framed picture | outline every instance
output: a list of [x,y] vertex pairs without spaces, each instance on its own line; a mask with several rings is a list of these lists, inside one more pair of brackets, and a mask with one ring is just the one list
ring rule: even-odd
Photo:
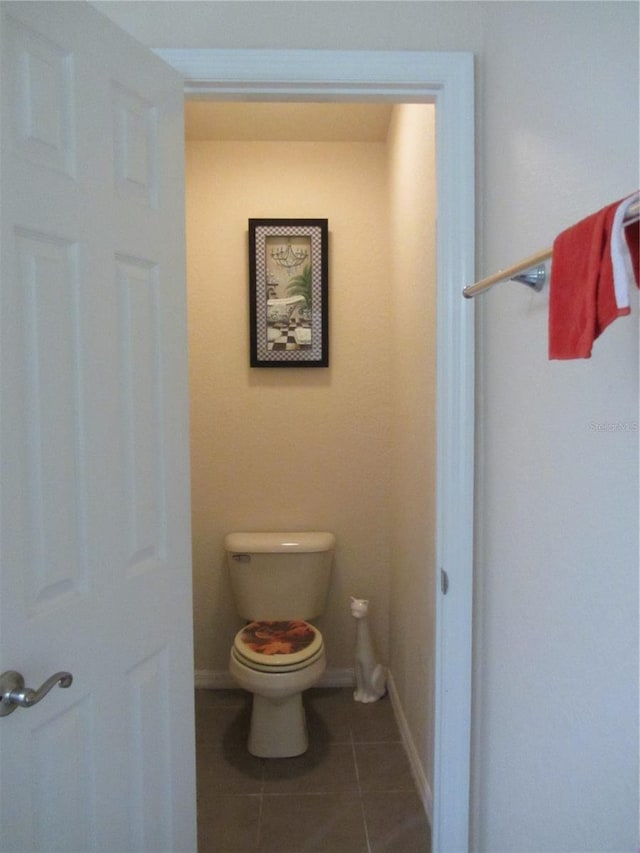
[[328,219],[249,219],[250,321],[250,363],[252,367],[327,367],[329,362],[328,343]]

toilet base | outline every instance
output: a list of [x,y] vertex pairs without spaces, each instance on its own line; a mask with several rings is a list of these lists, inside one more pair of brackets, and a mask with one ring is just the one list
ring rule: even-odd
[[255,756],[266,758],[278,758],[293,757],[304,753],[308,746],[308,738],[305,713],[302,701],[302,693],[295,693],[289,696],[275,699],[262,696],[254,693],[248,747],[249,752]]

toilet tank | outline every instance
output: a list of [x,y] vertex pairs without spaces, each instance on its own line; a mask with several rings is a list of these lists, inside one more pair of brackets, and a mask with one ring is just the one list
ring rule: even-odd
[[231,585],[238,614],[246,620],[262,620],[313,619],[324,611],[328,591],[335,538],[331,532],[237,532],[226,534],[225,545]]

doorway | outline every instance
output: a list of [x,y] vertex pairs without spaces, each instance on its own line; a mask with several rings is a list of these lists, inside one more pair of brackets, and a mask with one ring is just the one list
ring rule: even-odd
[[215,98],[358,100],[409,100],[417,97],[434,101],[437,112],[437,163],[439,208],[437,242],[438,269],[437,312],[437,536],[436,559],[439,589],[436,599],[436,669],[434,789],[434,849],[466,849],[468,841],[469,752],[471,678],[471,625],[473,490],[473,309],[460,298],[461,287],[473,279],[474,249],[473,61],[469,54],[383,53],[323,51],[197,51],[162,49],[156,52],[184,75],[186,94]]
[[[425,808],[431,817],[433,780],[435,573],[435,313],[436,267],[435,108],[433,104],[353,103],[262,103],[193,101],[186,104],[187,253],[189,306],[196,685],[203,687],[229,687],[228,642],[239,627],[220,550],[225,533],[241,524],[250,529],[329,529],[337,536],[336,558],[327,607],[320,620],[330,665],[321,685],[334,688],[352,684],[355,635],[349,595],[370,599],[369,623],[379,657],[390,665],[389,692],[405,724],[403,732]],[[288,219],[326,217],[329,231],[329,367],[322,370],[249,369],[247,219],[254,215]],[[421,689],[415,692],[412,662],[420,661]],[[286,277],[273,269],[271,287]],[[395,624],[412,625],[411,631],[390,631]]]

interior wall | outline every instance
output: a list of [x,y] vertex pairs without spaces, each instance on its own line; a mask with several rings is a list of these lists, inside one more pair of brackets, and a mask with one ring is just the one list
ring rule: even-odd
[[[638,309],[613,323],[596,342],[589,361],[548,361],[548,288],[538,295],[517,284],[505,282],[479,299],[477,492],[476,633],[474,699],[474,850],[636,851],[638,832]],[[483,267],[488,274],[552,243],[555,235],[586,215],[638,189],[638,5],[613,3],[488,3],[482,68],[484,97],[478,113],[486,142],[482,153],[479,222],[483,232]],[[632,70],[623,68],[622,56],[633,56]],[[527,61],[535,44],[535,65]]]
[[[371,598],[371,627],[382,656],[387,657],[389,565],[390,303],[386,151],[384,143],[191,142],[187,144],[187,242],[190,357],[196,670],[202,673],[226,673],[231,639],[240,624],[234,610],[224,565],[223,538],[228,530],[327,529],[336,534],[337,545],[327,611],[318,623],[326,639],[329,669],[352,671],[356,629],[349,607],[349,595]],[[247,219],[251,217],[325,217],[329,219],[330,368],[249,368]]]
[[429,788],[433,791],[433,769],[435,634],[435,541],[436,361],[436,208],[435,106],[406,104],[395,107],[389,135],[390,242],[394,256],[391,285],[393,307],[392,370],[391,529],[391,572],[390,625],[411,626],[410,630],[390,631],[390,668],[404,715]]

